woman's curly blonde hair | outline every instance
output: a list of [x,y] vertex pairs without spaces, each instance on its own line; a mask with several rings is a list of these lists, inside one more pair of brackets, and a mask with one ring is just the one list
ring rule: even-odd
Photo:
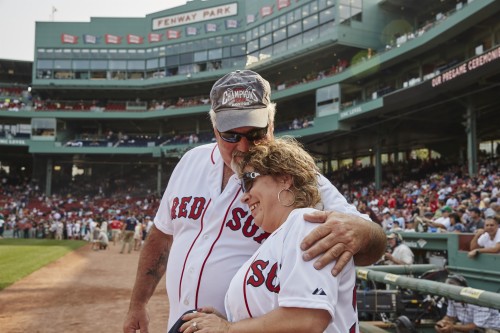
[[275,180],[277,176],[288,175],[292,177],[293,184],[290,189],[295,195],[295,200],[294,207],[299,208],[316,206],[320,201],[320,196],[318,188],[318,171],[313,157],[304,150],[302,145],[292,137],[283,137],[272,140],[266,141],[252,147],[244,155],[237,167],[237,171],[240,178],[242,177],[244,169],[249,166],[262,175],[271,175]]

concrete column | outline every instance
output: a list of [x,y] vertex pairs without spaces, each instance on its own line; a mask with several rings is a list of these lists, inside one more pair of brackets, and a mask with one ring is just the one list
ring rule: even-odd
[[157,193],[160,197],[162,194],[162,169],[163,171],[162,164],[163,160],[162,156],[159,160],[157,167]]
[[477,128],[476,113],[472,103],[469,102],[466,110],[465,117],[465,130],[467,137],[467,153],[468,171],[470,176],[476,176],[478,171],[478,161],[477,156],[478,152],[477,137]]
[[46,162],[46,175],[45,194],[48,196],[52,195],[51,194],[52,176],[53,168],[53,162],[52,158],[48,158]]
[[376,190],[380,190],[381,189],[382,177],[382,168],[381,149],[381,145],[380,140],[381,139],[377,138],[374,151],[375,161],[375,184]]

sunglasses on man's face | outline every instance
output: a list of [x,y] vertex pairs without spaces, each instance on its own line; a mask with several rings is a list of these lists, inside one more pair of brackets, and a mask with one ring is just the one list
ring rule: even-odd
[[264,128],[258,128],[250,131],[246,133],[237,133],[229,131],[225,132],[220,132],[219,130],[219,134],[222,140],[229,143],[236,143],[238,142],[244,137],[250,142],[258,141],[263,139],[266,137],[268,128],[267,126]]
[[241,180],[241,186],[243,193],[246,193],[251,190],[252,187],[255,179],[256,178],[259,176],[261,176],[261,174],[257,172],[247,172],[243,174]]

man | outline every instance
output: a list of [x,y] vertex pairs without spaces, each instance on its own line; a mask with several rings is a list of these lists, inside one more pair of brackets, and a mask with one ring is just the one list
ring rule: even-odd
[[475,233],[477,229],[481,229],[484,228],[484,221],[481,217],[481,210],[477,207],[472,207],[468,209],[469,213],[469,220],[466,226],[466,231],[468,232]]
[[125,250],[126,245],[128,244],[128,251],[129,255],[131,253],[134,240],[134,235],[136,226],[138,223],[137,219],[129,213],[125,221],[122,226],[121,232],[122,236],[122,247],[120,253],[121,254],[123,254]]
[[487,209],[485,209],[484,214],[485,218],[492,217],[498,214],[499,216],[500,214],[500,206],[496,201],[492,201]]
[[[147,331],[148,321],[146,306],[165,270],[168,258],[167,277],[167,291],[170,307],[169,328],[185,311],[212,304],[219,312],[224,312],[224,296],[230,281],[238,269],[255,251],[269,235],[256,226],[248,208],[241,200],[240,182],[230,166],[252,145],[265,140],[273,140],[275,104],[270,101],[270,85],[259,74],[245,70],[229,73],[215,83],[210,94],[212,106],[210,114],[217,143],[195,147],[184,155],[173,172],[154,221],[154,225],[142,250],[129,309],[123,328],[124,332]],[[303,241],[304,257],[308,261],[323,253],[314,266],[319,269],[336,258],[337,263],[332,272],[335,276],[353,255],[364,249],[355,258],[357,264],[365,265],[375,262],[380,256],[385,247],[384,234],[379,226],[364,219],[324,177],[319,176],[320,188],[325,209],[334,211],[306,217],[312,222],[327,222],[320,225]]]
[[390,209],[388,209],[383,212],[383,215],[382,226],[384,230],[384,231],[388,231],[392,230],[393,226],[394,220],[389,210]]
[[413,264],[414,260],[414,255],[411,249],[407,245],[402,243],[403,239],[400,233],[392,233],[387,236],[387,241],[390,252],[385,253],[385,264],[390,265],[409,265]]
[[423,220],[428,226],[428,232],[443,232],[447,231],[450,227],[450,220],[449,215],[452,211],[451,207],[447,206],[445,206],[440,209],[442,215],[438,218],[434,220],[426,219],[428,218],[423,218]]
[[471,251],[467,254],[471,258],[475,257],[481,253],[500,253],[500,232],[498,232],[500,220],[500,215],[495,215],[497,216],[487,218],[485,221],[485,225],[484,229],[478,229],[475,234],[470,244]]
[[120,239],[121,234],[122,222],[118,220],[118,219],[115,215],[111,221],[110,223],[111,233],[111,239],[113,243],[113,245],[116,245],[116,241]]
[[[444,333],[465,332],[463,333],[473,332],[498,333],[500,329],[500,315],[498,310],[465,303],[452,300],[449,300],[448,303],[446,316],[437,322],[435,326],[436,333]],[[468,286],[467,282],[463,276],[457,274],[453,274],[448,276],[446,283],[452,285],[463,287],[467,287]]]

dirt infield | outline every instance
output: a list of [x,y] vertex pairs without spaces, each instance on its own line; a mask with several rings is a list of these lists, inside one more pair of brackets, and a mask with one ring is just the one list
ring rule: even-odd
[[[71,332],[75,333],[106,332],[118,333],[122,331],[122,324],[127,310],[140,252],[134,251],[130,254],[119,254],[119,244],[105,251],[92,251],[89,244],[46,266],[0,292],[0,331],[4,333],[52,333]],[[168,316],[168,302],[165,289],[165,282],[163,278],[149,304],[150,324],[150,333],[166,332]]]

